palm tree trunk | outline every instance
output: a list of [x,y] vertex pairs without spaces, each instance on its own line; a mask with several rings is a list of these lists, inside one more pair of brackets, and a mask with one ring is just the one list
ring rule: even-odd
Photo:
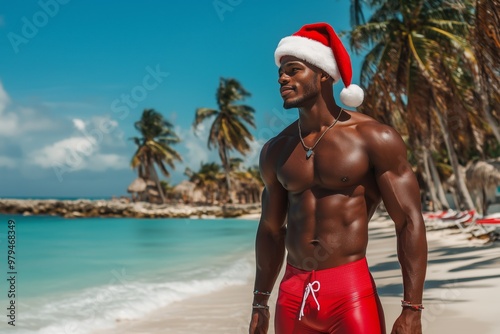
[[498,142],[499,144],[500,142],[500,131],[497,125],[497,123],[493,116],[492,117],[490,105],[486,92],[482,90],[479,91],[483,92],[481,95],[481,100],[483,107],[483,111],[485,115],[485,117],[490,127]]
[[424,171],[422,174],[425,183],[426,183],[427,187],[427,191],[430,196],[433,205],[432,206],[432,210],[435,211],[442,209],[441,203],[440,203],[436,193],[435,185],[431,176],[431,174],[429,166],[429,153],[427,147],[423,146],[423,156],[422,158],[424,167]]
[[488,207],[489,206],[488,201],[488,197],[487,192],[485,187],[483,185],[482,190],[482,215],[485,216],[487,215]]
[[232,194],[232,184],[230,178],[230,171],[229,166],[225,166],[226,179],[227,193],[227,200],[231,203],[233,203]]
[[487,81],[488,74],[486,62],[487,62],[484,51],[489,49],[485,44],[486,39],[491,42],[496,41],[496,45],[498,45],[498,30],[493,27],[498,25],[493,22],[498,23],[498,15],[494,15],[494,13],[489,10],[498,7],[498,1],[494,2],[490,0],[477,0],[476,5],[475,18],[476,22],[475,33],[475,51],[479,64],[479,74],[476,83],[479,87],[478,92],[480,93],[482,108],[485,115],[486,119],[489,124],[491,129],[497,140],[500,144],[500,131],[496,121],[492,115],[488,97],[491,96],[490,91],[492,86]]
[[456,184],[456,190],[460,206],[462,206],[467,210],[471,210],[475,207],[472,200],[469,192],[466,186],[465,181],[460,172],[460,167],[457,155],[453,146],[449,132],[448,126],[446,118],[442,115],[440,110],[435,110],[438,121],[443,137],[452,168],[455,174]]
[[156,185],[161,198],[162,204],[166,203],[165,202],[165,197],[160,183],[159,178],[156,171],[154,167],[153,161],[150,161],[149,168],[150,166],[150,174],[152,177]]
[[453,188],[449,189],[451,190],[452,195],[456,210],[457,208],[457,211],[460,207],[460,205],[458,197],[456,193],[456,190]]
[[234,201],[232,194],[232,184],[230,178],[230,161],[227,149],[225,146],[223,149],[224,153],[224,157],[221,156],[222,164],[223,164],[226,176],[226,180],[227,192],[226,201],[229,201],[229,203],[233,203]]
[[437,195],[441,204],[442,208],[449,209],[450,207],[449,203],[446,197],[438,172],[434,161],[432,157],[429,153],[428,157],[429,161],[428,160],[429,166],[429,167],[434,184],[437,191]]
[[480,64],[480,70],[479,77],[475,81],[479,88],[478,90],[480,97],[483,112],[488,123],[499,144],[500,142],[500,131],[497,125],[497,122],[491,113],[491,109],[489,101],[488,96],[490,96],[490,85],[486,84],[486,79],[484,73],[485,71]]

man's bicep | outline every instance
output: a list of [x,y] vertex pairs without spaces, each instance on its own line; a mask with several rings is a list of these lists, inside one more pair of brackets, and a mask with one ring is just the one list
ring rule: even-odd
[[279,181],[276,172],[276,165],[274,152],[270,152],[272,144],[272,140],[265,144],[262,150],[259,163],[261,175],[265,185],[262,197],[262,204],[261,225],[267,226],[269,228],[275,230],[281,229],[285,222],[286,213],[288,205],[288,198],[286,190]]
[[377,177],[377,181],[382,198],[387,211],[395,223],[398,228],[407,221],[408,217],[421,212],[420,205],[420,193],[417,181],[413,172],[410,169],[402,173],[396,173],[392,171],[387,171],[381,174]]
[[377,182],[385,207],[398,227],[407,220],[408,216],[418,212],[420,215],[420,193],[418,183],[410,165],[407,159],[406,150],[406,146],[401,138],[394,129],[389,130],[382,134],[377,146],[372,149],[376,151],[372,156],[372,161],[375,172]]

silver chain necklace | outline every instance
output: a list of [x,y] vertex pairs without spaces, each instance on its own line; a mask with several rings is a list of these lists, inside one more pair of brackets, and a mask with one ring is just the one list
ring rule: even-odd
[[299,117],[298,124],[299,137],[303,146],[306,150],[306,159],[309,159],[314,153],[313,151],[314,149],[326,133],[329,130],[335,126],[335,125],[338,121],[344,109],[342,108],[341,107],[339,114],[335,120],[321,135],[316,141],[312,147],[307,146],[305,143],[301,133],[300,119]]

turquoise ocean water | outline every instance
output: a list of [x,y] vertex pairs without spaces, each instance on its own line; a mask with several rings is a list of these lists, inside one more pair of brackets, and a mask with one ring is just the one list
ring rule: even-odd
[[5,310],[0,328],[0,333],[11,333],[12,327],[7,324],[7,308],[9,304],[7,274],[7,221],[12,218],[16,223],[16,324],[15,333],[89,333],[97,329],[113,326],[117,319],[138,319],[149,312],[187,298],[221,289],[228,285],[244,284],[253,274],[254,269],[251,263],[255,234],[257,225],[256,221],[233,219],[164,219],[98,218],[68,219],[46,216],[14,216],[0,215],[0,260],[0,267],[5,277],[0,284],[0,309]]

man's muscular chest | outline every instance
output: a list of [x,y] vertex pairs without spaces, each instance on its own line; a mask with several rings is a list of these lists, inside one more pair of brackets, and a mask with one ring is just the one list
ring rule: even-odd
[[278,159],[277,168],[277,176],[284,188],[291,192],[301,192],[313,187],[317,187],[334,190],[358,185],[362,183],[370,169],[369,159],[363,144],[358,138],[345,136],[325,136],[322,141],[318,144],[314,150],[314,154],[309,158],[306,157],[306,151],[299,141],[291,140],[288,144],[288,149],[285,149]]

